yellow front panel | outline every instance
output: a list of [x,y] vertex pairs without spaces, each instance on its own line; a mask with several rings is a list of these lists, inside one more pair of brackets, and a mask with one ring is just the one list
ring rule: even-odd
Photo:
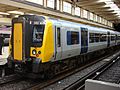
[[14,31],[13,29],[14,33],[14,59],[18,60],[22,60],[22,23],[15,23],[14,26]]
[[[42,47],[31,47],[30,50],[30,56],[42,59],[42,63],[49,62],[53,56],[54,54],[54,38],[53,34],[54,36],[53,31],[53,27],[52,29],[53,25],[52,27],[52,22],[47,20],[46,22],[45,31],[44,29],[44,34],[43,38]],[[33,49],[34,50],[36,50],[37,54],[35,55],[32,54]],[[38,53],[38,51],[41,51],[41,55],[40,53],[38,56],[36,56]]]
[[53,27],[52,22],[48,20],[47,22],[46,20],[46,25],[44,35],[43,48],[42,47],[43,53],[42,58],[42,62],[49,62],[52,57],[53,57],[54,53],[54,40]]
[[[38,47],[37,48],[35,47],[31,47],[30,50],[30,56],[38,58],[41,58],[42,60],[42,48]],[[34,50],[36,50],[36,55],[33,55],[32,52]],[[41,54],[38,54],[39,51],[41,51]],[[37,55],[39,56],[36,56]]]
[[11,43],[11,38],[10,36],[9,45],[9,54],[11,54],[12,50],[11,52],[12,48]]

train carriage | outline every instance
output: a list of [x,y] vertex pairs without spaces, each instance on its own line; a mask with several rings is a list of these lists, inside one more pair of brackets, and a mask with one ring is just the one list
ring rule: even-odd
[[96,51],[102,50],[116,45],[116,43],[118,44],[120,37],[119,39],[120,34],[119,32],[113,31],[107,29],[99,28],[91,26],[78,23],[52,18],[42,16],[28,15],[24,15],[17,18],[13,19],[12,23],[12,27],[11,46],[10,44],[11,49],[10,54],[8,58],[8,65],[10,68],[14,68],[15,71],[23,75],[29,76],[33,78],[33,74],[38,77],[45,74],[56,73],[66,68],[66,67],[69,68],[74,67],[80,65],[82,61],[84,61],[85,60],[80,57],[82,56],[86,57],[85,56]]

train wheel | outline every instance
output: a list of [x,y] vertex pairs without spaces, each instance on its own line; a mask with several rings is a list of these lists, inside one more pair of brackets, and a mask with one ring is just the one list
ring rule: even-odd
[[55,75],[59,73],[60,71],[60,65],[56,65],[54,68],[54,71]]
[[50,67],[51,69],[45,71],[44,74],[44,78],[46,79],[50,79],[54,77],[55,75],[55,71],[53,70],[56,70],[52,67]]

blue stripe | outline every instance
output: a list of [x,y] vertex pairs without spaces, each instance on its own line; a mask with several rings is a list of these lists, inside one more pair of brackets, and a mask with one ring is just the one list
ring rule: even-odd
[[79,32],[76,34],[78,34],[77,37],[77,42],[79,45]]
[[71,32],[69,31],[67,31],[67,45],[71,45]]

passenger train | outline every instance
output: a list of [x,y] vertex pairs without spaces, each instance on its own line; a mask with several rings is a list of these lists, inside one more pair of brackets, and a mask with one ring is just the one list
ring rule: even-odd
[[12,21],[12,33],[10,43],[10,54],[8,58],[8,65],[9,67],[14,69],[15,71],[16,72],[24,76],[24,75],[32,78],[35,77],[47,76],[55,74],[67,68],[71,68],[73,67],[80,66],[82,62],[86,62],[90,56],[92,57],[97,54],[96,51],[99,54],[107,49],[107,50],[112,47],[120,45],[120,33],[116,31],[113,31],[108,29],[96,27],[79,23],[72,22],[53,18],[44,16],[28,15],[23,15],[16,18],[15,17]]
[[4,28],[0,28],[0,34],[2,34],[4,38],[4,44],[5,46],[9,46],[9,42],[11,33],[11,27],[2,27]]

